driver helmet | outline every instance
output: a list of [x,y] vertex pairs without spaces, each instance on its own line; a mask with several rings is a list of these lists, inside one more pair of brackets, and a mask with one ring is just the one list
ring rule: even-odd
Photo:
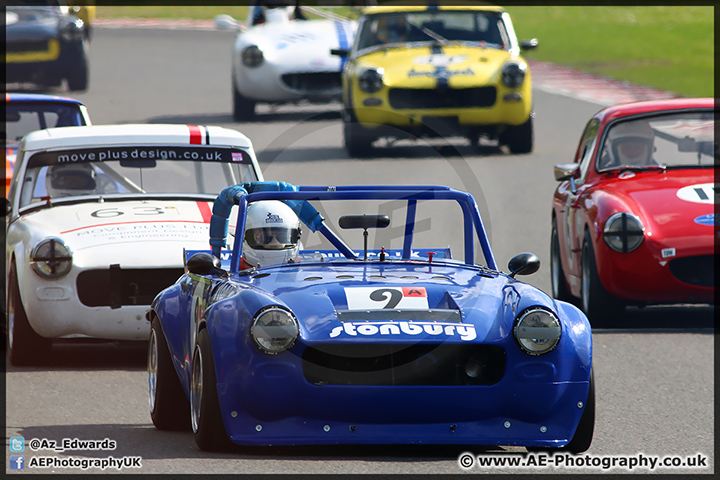
[[404,15],[392,15],[379,18],[375,26],[378,39],[386,43],[394,43],[404,41],[409,33],[410,27]]
[[92,165],[88,163],[73,163],[71,164],[59,164],[49,167],[46,177],[46,188],[49,195],[54,198],[72,196],[92,194],[96,193],[96,173]]
[[611,157],[613,161],[612,165],[642,166],[651,163],[652,156],[654,151],[654,132],[646,121],[630,121],[619,124],[611,129],[608,135],[608,139],[610,147]]
[[292,262],[298,254],[301,232],[300,221],[292,209],[283,202],[275,200],[253,202],[248,206],[245,225],[245,232],[243,242],[243,254],[247,264],[257,267],[262,267]]

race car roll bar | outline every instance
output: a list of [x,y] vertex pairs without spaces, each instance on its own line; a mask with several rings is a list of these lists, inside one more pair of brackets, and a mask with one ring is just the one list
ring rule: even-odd
[[[297,186],[284,182],[250,182],[225,188],[215,200],[210,226],[210,243],[213,255],[220,257],[221,249],[225,246],[227,237],[230,211],[235,204],[240,208],[235,232],[244,232],[247,207],[249,203],[264,200],[281,200],[293,209],[303,223],[314,232],[319,232],[348,259],[357,259],[356,255],[337,235],[324,224],[324,219],[308,200],[406,200],[408,204],[402,259],[410,259],[412,241],[414,231],[417,200],[456,200],[461,207],[464,218],[464,230],[465,264],[474,264],[474,230],[477,234],[484,257],[490,269],[497,270],[496,265],[476,202],[470,194],[442,186],[423,185],[413,186]],[[243,233],[235,236],[230,268],[230,273],[236,273],[239,266]]]

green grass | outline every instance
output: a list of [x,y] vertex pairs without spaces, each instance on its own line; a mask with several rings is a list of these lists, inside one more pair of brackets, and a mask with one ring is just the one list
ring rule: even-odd
[[714,96],[714,7],[657,6],[651,7],[554,7],[507,7],[519,38],[539,38],[539,48],[527,53],[528,57],[569,66],[585,71],[690,96]]
[[[519,39],[538,38],[540,45],[536,50],[525,52],[528,58],[556,63],[588,72],[677,93],[681,95],[714,97],[714,8],[709,6],[586,7],[576,6],[508,6]],[[97,17],[172,18],[211,19],[224,12],[242,21],[247,15],[247,7],[235,6],[186,6],[178,7],[156,6],[102,6],[97,8]],[[339,14],[355,16],[349,9],[333,10]]]

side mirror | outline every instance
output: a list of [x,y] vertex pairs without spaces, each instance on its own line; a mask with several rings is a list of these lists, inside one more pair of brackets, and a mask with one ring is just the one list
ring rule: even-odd
[[208,252],[197,252],[187,261],[187,268],[189,272],[200,275],[218,274],[223,272],[222,268],[221,260]]
[[524,40],[520,42],[520,46],[522,50],[529,50],[537,48],[539,44],[538,39],[534,38],[529,40]]
[[564,181],[573,178],[578,178],[580,170],[580,163],[567,163],[565,164],[561,164],[555,165],[553,170],[556,181]]
[[343,57],[347,57],[349,53],[349,49],[343,48],[339,48],[337,49],[331,49],[330,51],[331,55]]
[[540,261],[538,257],[531,253],[522,253],[513,257],[508,264],[508,268],[510,272],[510,276],[514,278],[517,275],[529,275],[537,272],[540,267]]

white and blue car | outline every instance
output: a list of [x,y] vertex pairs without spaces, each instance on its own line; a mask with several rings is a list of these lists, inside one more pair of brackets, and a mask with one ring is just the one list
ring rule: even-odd
[[299,20],[291,7],[266,8],[260,18],[251,8],[247,21],[243,25],[227,15],[216,16],[216,28],[224,30],[239,29],[232,51],[232,82],[233,116],[236,121],[248,121],[255,117],[256,105],[262,103],[274,105],[305,102],[316,103],[328,103],[342,99],[341,76],[344,60],[330,53],[332,49],[347,49],[353,42],[357,22],[336,15],[312,9],[330,18]]

